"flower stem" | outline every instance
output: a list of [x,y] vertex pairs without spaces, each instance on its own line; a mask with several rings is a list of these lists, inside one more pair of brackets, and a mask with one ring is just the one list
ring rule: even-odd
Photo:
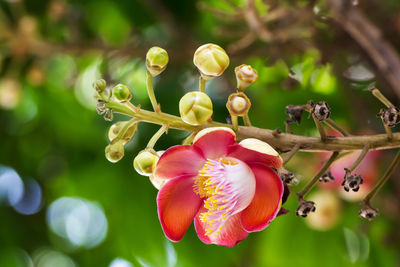
[[314,114],[312,114],[312,117],[319,132],[321,140],[324,142],[326,139],[326,134],[320,121],[316,118]]
[[370,89],[371,93],[387,107],[387,108],[394,107],[394,105],[381,93],[379,89],[375,88],[371,88],[373,89]]
[[393,134],[389,126],[384,123],[382,118],[382,121],[385,131],[387,135],[387,138],[389,141],[393,139]]
[[239,130],[238,129],[238,117],[234,115],[231,115],[232,124],[234,132],[235,131]]
[[168,126],[169,125],[165,124],[154,134],[150,140],[147,145],[147,148],[153,148],[156,143],[161,136],[168,130]]
[[346,169],[350,172],[351,172],[355,170],[365,157],[367,154],[369,150],[369,144],[366,144],[360,153],[358,157],[349,168]]
[[136,118],[133,118],[122,127],[117,136],[112,140],[111,141],[112,143],[121,139],[125,134],[130,127],[139,122],[140,122],[140,120]]
[[252,125],[250,120],[248,114],[247,114],[243,116],[244,125],[247,126],[251,126]]
[[324,173],[326,173],[330,166],[334,161],[339,154],[340,153],[336,151],[334,152],[333,152],[331,156],[325,164],[309,183],[305,186],[303,190],[298,193],[297,194],[300,200],[301,199],[304,197],[304,196],[313,186],[319,179]]
[[193,132],[185,138],[182,143],[182,145],[190,145],[193,141],[193,140],[197,133],[195,132]]
[[158,113],[161,112],[159,104],[158,104],[154,93],[153,84],[152,82],[153,78],[149,71],[147,71],[146,87],[147,89],[148,95],[150,99],[151,103],[153,107],[153,110]]
[[349,133],[343,128],[330,118],[329,117],[326,121],[325,119],[325,123],[333,129],[337,131],[343,135],[344,136],[351,136],[351,134]]
[[370,201],[376,194],[387,181],[391,176],[395,168],[398,164],[400,160],[400,152],[399,150],[395,157],[390,166],[386,171],[382,177],[380,179],[375,186],[368,195],[364,198],[363,202],[369,204]]
[[200,75],[199,82],[199,88],[200,92],[206,93],[205,92],[205,86],[206,80],[201,76]]
[[286,153],[283,161],[283,165],[287,164],[288,160],[289,162],[290,160],[299,150],[301,146],[299,143],[297,144],[287,153]]

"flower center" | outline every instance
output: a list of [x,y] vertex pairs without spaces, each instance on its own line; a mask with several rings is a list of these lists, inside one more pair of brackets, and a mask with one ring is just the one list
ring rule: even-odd
[[250,203],[253,198],[255,190],[255,180],[254,175],[250,168],[243,162],[235,158],[223,157],[217,160],[208,159],[207,161],[194,179],[194,192],[204,199],[204,207],[208,210],[200,214],[200,220],[206,224],[205,229],[206,235],[210,236],[219,234],[225,222],[233,215],[245,209]]

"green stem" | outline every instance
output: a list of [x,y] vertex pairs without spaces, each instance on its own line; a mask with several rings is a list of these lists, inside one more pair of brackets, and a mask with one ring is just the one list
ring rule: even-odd
[[351,134],[349,133],[343,128],[334,121],[332,119],[328,118],[328,119],[324,121],[325,123],[333,129],[337,131],[343,135],[344,136],[351,136]]
[[251,126],[252,125],[250,120],[248,114],[247,114],[243,116],[244,125],[247,126]]
[[206,93],[205,92],[205,86],[206,80],[201,76],[200,75],[199,84],[199,88],[200,92]]
[[283,165],[287,164],[288,160],[289,162],[290,160],[299,150],[301,146],[300,144],[296,144],[288,153],[286,153],[283,161]]
[[321,140],[324,142],[326,139],[326,134],[320,121],[316,118],[314,114],[312,114],[312,117],[319,132]]
[[150,99],[152,105],[155,112],[159,112],[161,111],[158,103],[157,102],[154,92],[152,80],[153,80],[153,78],[149,71],[147,71],[146,87],[147,89],[148,95]]
[[189,136],[186,137],[182,143],[182,145],[190,145],[193,141],[193,140],[197,133],[196,132],[192,132]]
[[394,105],[381,93],[379,89],[375,88],[371,88],[373,89],[370,89],[371,93],[387,107],[387,108],[394,107]]
[[322,175],[326,173],[330,166],[334,161],[339,154],[340,153],[336,151],[334,152],[333,152],[331,156],[325,164],[320,170],[309,183],[305,186],[303,190],[298,193],[297,194],[299,198],[303,198],[304,196],[313,186],[319,179]]
[[350,172],[351,172],[355,170],[359,165],[365,157],[367,154],[369,150],[369,144],[366,144],[360,153],[358,157],[349,168],[346,169]]
[[232,124],[234,132],[235,131],[239,130],[238,129],[238,117],[234,115],[231,115]]
[[382,121],[385,131],[387,135],[387,137],[389,141],[393,139],[393,134],[389,126],[384,123],[382,118]]
[[153,148],[156,143],[161,136],[168,130],[168,125],[166,124],[164,125],[154,134],[150,140],[147,145],[147,148]]
[[398,151],[398,152],[391,164],[384,174],[380,179],[375,186],[367,196],[365,197],[363,202],[369,204],[370,201],[382,187],[387,181],[391,176],[395,168],[398,164],[400,160],[400,151]]

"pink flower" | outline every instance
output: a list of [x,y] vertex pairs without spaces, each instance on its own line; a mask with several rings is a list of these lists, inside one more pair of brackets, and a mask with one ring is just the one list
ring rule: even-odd
[[156,179],[168,179],[167,183],[161,188],[157,196],[158,214],[165,235],[172,241],[176,242],[181,240],[193,220],[197,234],[204,243],[226,246],[233,246],[247,237],[249,232],[262,230],[274,219],[280,209],[284,187],[280,179],[272,168],[279,169],[282,165],[282,160],[277,152],[266,143],[255,139],[246,139],[237,144],[235,140],[235,134],[231,129],[223,127],[202,129],[197,135],[192,145],[179,145],[169,148],[160,158],[153,174]]

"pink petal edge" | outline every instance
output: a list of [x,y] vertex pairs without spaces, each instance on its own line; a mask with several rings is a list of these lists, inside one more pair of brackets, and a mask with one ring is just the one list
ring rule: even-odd
[[170,180],[162,187],[157,196],[158,215],[164,232],[167,238],[175,242],[180,241],[183,237],[201,206],[202,200],[193,191],[193,178],[185,176]]
[[262,153],[246,148],[238,144],[234,144],[229,147],[229,149],[228,156],[240,159],[249,165],[252,164],[259,164],[277,169],[280,169],[282,166],[282,161],[280,157],[279,156],[275,156]]
[[201,169],[205,162],[203,155],[200,149],[192,146],[178,145],[171,147],[164,152],[160,158],[156,166],[153,176],[158,179],[170,179],[179,177],[184,176],[196,176],[199,170]]
[[283,183],[279,177],[271,168],[256,164],[250,165],[256,179],[256,191],[253,200],[247,208],[241,212],[241,221],[244,229],[249,232],[258,231],[262,230],[268,226],[271,221],[275,218],[281,207],[281,200],[283,195],[284,189]]
[[195,141],[193,145],[201,150],[205,158],[210,159],[215,159],[224,156],[228,154],[229,148],[231,145],[236,144],[235,140],[235,136],[232,131],[224,130],[223,128],[219,128],[205,134]]

